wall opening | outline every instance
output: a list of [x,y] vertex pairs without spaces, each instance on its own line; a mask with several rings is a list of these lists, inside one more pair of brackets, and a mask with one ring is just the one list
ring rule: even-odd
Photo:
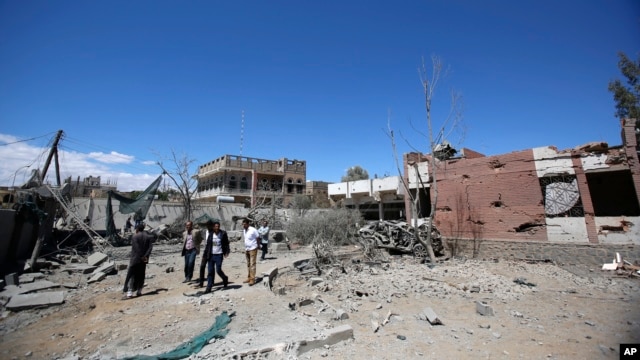
[[619,171],[591,173],[586,174],[589,191],[590,192],[595,216],[640,216],[640,207],[634,186],[631,172],[627,170]]

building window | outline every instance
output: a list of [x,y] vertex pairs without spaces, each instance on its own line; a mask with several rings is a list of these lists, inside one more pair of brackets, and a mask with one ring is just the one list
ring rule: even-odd
[[237,184],[236,177],[232,175],[233,176],[230,176],[229,184],[229,188],[231,189],[235,189],[237,188]]
[[552,176],[539,178],[545,211],[546,217],[584,217],[584,212],[578,187],[577,180],[575,175],[565,175],[561,176]]
[[240,189],[243,190],[247,190],[248,188],[248,184],[247,177],[242,177],[240,181]]

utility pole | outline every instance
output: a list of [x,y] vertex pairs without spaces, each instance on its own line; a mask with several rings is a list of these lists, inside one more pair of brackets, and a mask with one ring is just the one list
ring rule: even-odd
[[240,151],[239,155],[242,156],[243,145],[244,129],[244,110],[242,110],[241,115],[241,122],[240,141]]
[[[56,202],[54,198],[54,195],[49,188],[52,197],[44,199],[44,211],[47,217],[40,218],[38,228],[38,235],[29,264],[31,271],[35,271],[38,257],[43,243],[45,239],[51,232],[53,224],[54,214],[56,210]],[[52,158],[55,154],[56,177],[58,188],[61,185],[59,168],[57,146],[63,134],[63,130],[58,130],[42,172],[40,180],[40,186],[44,185],[44,180]]]
[[60,140],[63,134],[63,130],[58,130],[52,146],[49,153],[48,157],[44,165],[40,180],[40,184],[43,184],[52,158],[55,154],[56,179],[57,181],[57,186],[61,185],[59,166],[58,156],[58,152],[57,148]]

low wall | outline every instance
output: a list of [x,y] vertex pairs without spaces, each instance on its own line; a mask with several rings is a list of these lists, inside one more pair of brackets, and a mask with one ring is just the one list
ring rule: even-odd
[[491,259],[495,258],[506,259],[523,259],[539,261],[549,260],[560,265],[581,265],[600,268],[603,263],[611,263],[617,252],[625,259],[632,263],[636,260],[640,260],[640,246],[631,244],[620,245],[604,244],[564,244],[541,242],[521,242],[486,240],[464,240],[444,239],[444,245],[450,254],[472,258],[475,250],[475,257],[481,259]]

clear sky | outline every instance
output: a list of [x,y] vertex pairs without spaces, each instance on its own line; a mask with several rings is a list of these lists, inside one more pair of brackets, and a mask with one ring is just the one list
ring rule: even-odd
[[[0,185],[21,184],[30,170],[43,164],[56,130],[66,133],[60,145],[60,166],[64,176],[101,176],[103,181],[117,182],[120,191],[143,189],[162,172],[155,163],[176,153],[195,160],[193,169],[226,153],[273,160],[281,158],[307,160],[307,180],[338,182],[349,166],[360,165],[372,176],[398,175],[387,130],[389,122],[394,131],[399,155],[412,150],[428,151],[424,98],[418,70],[423,59],[438,56],[449,70],[435,90],[433,124],[438,129],[449,110],[452,89],[464,97],[463,124],[447,138],[457,148],[466,147],[490,156],[549,144],[563,150],[592,141],[606,141],[610,146],[621,145],[619,120],[614,117],[615,105],[607,87],[610,80],[622,77],[617,66],[619,50],[636,60],[640,54],[640,0],[557,0],[289,1],[70,1],[0,1]],[[47,180],[55,183],[52,170]]]

